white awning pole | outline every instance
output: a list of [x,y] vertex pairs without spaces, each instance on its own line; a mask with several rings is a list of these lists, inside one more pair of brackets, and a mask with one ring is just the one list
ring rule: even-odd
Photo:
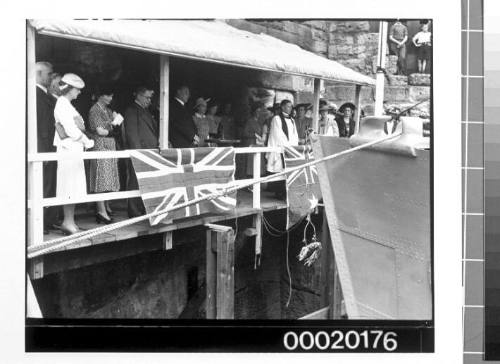
[[376,83],[375,105],[374,116],[382,116],[384,112],[383,106],[384,96],[384,87],[385,77],[384,72],[386,59],[387,45],[387,22],[381,20],[380,24],[379,33],[378,53],[377,60]]

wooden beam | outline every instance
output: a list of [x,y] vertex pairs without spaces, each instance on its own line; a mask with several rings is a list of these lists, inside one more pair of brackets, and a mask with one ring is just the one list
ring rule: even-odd
[[163,247],[164,250],[171,250],[173,247],[173,240],[172,235],[173,235],[172,231],[168,231],[164,233],[162,237]]
[[43,278],[45,274],[44,269],[44,257],[42,256],[30,260],[30,274],[29,274],[32,279],[39,279]]
[[159,122],[160,130],[159,141],[160,149],[168,149],[168,132],[169,110],[169,73],[170,69],[169,64],[169,57],[165,55],[160,55],[160,93],[159,97],[160,103],[160,118]]
[[227,226],[211,224],[208,224],[206,248],[206,288],[206,319],[234,319],[234,246],[235,236],[232,228]]
[[358,133],[361,114],[361,85],[356,85],[355,90],[355,98],[354,102],[356,110],[355,113],[355,129],[354,133]]
[[[261,154],[256,152],[253,156],[253,179],[257,179],[261,177]],[[256,208],[260,208],[261,190],[261,185],[262,184],[258,183],[253,185],[253,207]]]
[[234,319],[234,243],[235,239],[233,231],[217,234],[217,296],[216,300],[217,310],[217,319]]
[[217,256],[216,252],[212,248],[212,242],[217,240],[217,232],[208,229],[206,233],[206,299],[205,310],[207,319],[215,319],[217,313],[216,304],[217,279],[216,274],[217,260]]
[[258,266],[260,266],[260,262],[262,253],[262,213],[259,213],[253,216],[253,224],[255,227],[256,232],[255,239],[255,258],[254,269],[257,269]]
[[319,78],[315,78],[314,81],[314,85],[313,106],[312,127],[315,132],[319,131],[318,121],[319,115],[319,107],[320,93],[323,81]]
[[[43,166],[42,162],[31,162],[28,167],[28,178],[29,198],[31,202],[31,207],[28,213],[28,246],[43,242],[43,208],[42,204],[43,200]],[[36,66],[35,43],[35,29],[27,24],[27,118],[28,140],[28,152],[36,154],[38,152],[37,139],[37,121],[36,98]]]

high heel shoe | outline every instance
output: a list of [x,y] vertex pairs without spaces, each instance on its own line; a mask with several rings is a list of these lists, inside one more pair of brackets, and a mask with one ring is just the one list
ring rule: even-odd
[[114,211],[110,208],[107,206],[106,207],[106,211],[108,215],[108,216],[112,216],[114,215]]
[[73,230],[67,228],[63,226],[60,226],[60,231],[61,231],[63,235],[67,236],[80,232],[80,230],[79,229]]
[[96,213],[96,221],[98,224],[102,223],[107,224],[111,224],[113,221],[113,219],[109,218],[109,219],[105,217],[99,213]]

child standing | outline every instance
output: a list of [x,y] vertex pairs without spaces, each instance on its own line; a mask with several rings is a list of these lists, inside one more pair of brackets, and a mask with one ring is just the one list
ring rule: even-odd
[[430,56],[431,44],[431,33],[428,29],[429,27],[429,23],[423,23],[421,26],[421,31],[416,34],[415,35],[412,40],[414,45],[418,48],[417,58],[418,62],[418,73],[425,73],[426,67]]

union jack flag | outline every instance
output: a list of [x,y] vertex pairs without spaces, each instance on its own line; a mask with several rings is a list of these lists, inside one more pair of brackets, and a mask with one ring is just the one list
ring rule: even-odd
[[[303,168],[288,174],[286,183],[287,193],[288,216],[287,221],[287,228],[289,228],[298,222],[315,208],[322,197],[316,166],[312,166]],[[307,145],[305,146],[284,146],[284,153],[285,168],[288,169],[299,166],[314,160],[311,147]]]
[[[140,193],[147,213],[157,212],[181,204],[199,197],[203,197],[222,190],[234,181],[234,174],[235,168],[233,148],[186,148],[184,149],[167,149],[159,152],[150,150],[137,150],[131,151],[131,158],[138,181]],[[236,207],[236,192],[206,201],[150,218],[150,224],[155,225],[166,218],[168,223],[176,219],[196,216],[208,213],[228,213]]]

